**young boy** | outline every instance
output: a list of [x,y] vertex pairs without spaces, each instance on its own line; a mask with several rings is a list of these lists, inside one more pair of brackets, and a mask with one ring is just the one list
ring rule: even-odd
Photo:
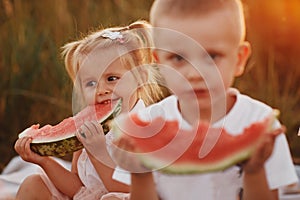
[[[243,74],[245,65],[251,53],[251,48],[249,43],[245,41],[245,25],[242,5],[239,0],[156,0],[151,9],[150,21],[155,27],[153,32],[157,50],[157,56],[168,86],[178,97],[182,114],[189,122],[193,123],[193,119],[189,117],[191,113],[186,111],[193,95],[198,103],[200,120],[209,122],[215,127],[223,127],[231,133],[238,133],[252,123],[263,119],[272,112],[272,108],[245,95],[240,94],[237,90],[232,89],[234,78]],[[191,175],[168,175],[157,172],[149,173],[131,173],[131,199],[148,199],[179,200],[184,199],[231,200],[235,199],[252,200],[259,200],[278,199],[278,188],[298,181],[291,158],[287,141],[284,134],[278,134],[279,129],[266,134],[264,138],[250,159],[240,167],[234,166],[224,171],[212,173]],[[183,78],[189,83],[192,89],[182,86],[181,82],[174,76]],[[276,128],[280,127],[279,121]]]

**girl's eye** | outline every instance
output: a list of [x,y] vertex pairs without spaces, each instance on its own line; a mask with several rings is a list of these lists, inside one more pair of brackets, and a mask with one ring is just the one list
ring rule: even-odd
[[87,88],[88,87],[93,87],[97,85],[97,82],[95,81],[89,81],[85,84]]
[[107,82],[108,80],[109,82],[119,80],[120,78],[116,76],[110,76],[107,78]]

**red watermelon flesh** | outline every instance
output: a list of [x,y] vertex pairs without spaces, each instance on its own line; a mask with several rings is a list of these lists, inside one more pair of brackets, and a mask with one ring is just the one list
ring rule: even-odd
[[121,100],[119,100],[110,104],[99,104],[88,106],[80,112],[75,115],[76,116],[66,118],[58,124],[54,126],[50,125],[46,125],[39,129],[39,125],[33,125],[25,130],[19,134],[19,138],[27,136],[33,138],[31,145],[31,149],[37,153],[41,155],[56,156],[60,157],[77,150],[83,148],[83,146],[76,137],[75,134],[78,128],[80,128],[83,123],[87,121],[97,120],[102,126],[105,134],[109,131],[110,127],[110,122],[116,115],[120,113],[121,107]]
[[129,140],[131,144],[135,147],[134,153],[138,153],[139,157],[145,166],[151,169],[158,169],[164,172],[169,173],[183,174],[190,173],[200,173],[223,170],[249,158],[261,136],[267,132],[273,124],[275,118],[273,114],[260,121],[256,122],[245,128],[241,134],[234,135],[230,134],[223,128],[213,128],[207,123],[200,122],[195,128],[180,128],[179,120],[166,120],[160,116],[153,119],[149,122],[142,120],[138,113],[132,113],[126,116],[122,115],[117,118],[118,124],[113,127],[118,136],[117,140],[121,138]]

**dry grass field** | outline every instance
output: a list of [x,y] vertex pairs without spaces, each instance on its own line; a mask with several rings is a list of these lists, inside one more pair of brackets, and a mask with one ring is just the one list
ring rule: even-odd
[[[148,19],[148,12],[152,1],[140,0],[52,0],[34,1],[10,0],[0,0],[0,148],[1,153],[0,166],[0,172],[15,154],[13,146],[19,132],[25,128],[35,123],[46,124],[57,124],[62,118],[72,115],[72,85],[65,71],[60,54],[60,47],[68,41],[78,38],[81,34],[100,26],[123,25],[138,19]],[[285,1],[281,0],[275,1],[243,0],[246,6],[247,26],[247,39],[252,43],[253,53],[247,67],[247,73],[236,81],[236,85],[241,91],[266,103],[281,111],[280,119],[287,128],[287,134],[291,150],[296,162],[300,157],[300,138],[296,135],[300,124],[300,63],[299,56],[300,48],[299,44],[300,26],[300,1],[296,0]]]

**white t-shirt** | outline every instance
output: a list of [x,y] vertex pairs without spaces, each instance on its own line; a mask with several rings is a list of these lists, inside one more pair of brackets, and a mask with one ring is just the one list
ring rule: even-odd
[[[154,177],[158,193],[161,199],[166,200],[193,200],[197,199],[218,200],[229,200],[236,199],[240,190],[242,187],[242,178],[239,166],[234,166],[224,171],[203,174],[181,175],[173,175],[163,174],[159,172],[154,172]],[[213,125],[215,127],[224,127],[229,133],[238,134],[242,132],[244,128],[255,122],[262,120],[269,115],[272,111],[271,107],[263,103],[241,94],[237,92],[232,93],[237,96],[237,101],[229,113],[222,119]],[[267,180],[270,188],[275,189],[285,185],[297,182],[298,180],[292,160],[288,144],[285,135],[282,134],[277,137],[272,155],[268,160],[265,165]],[[119,177],[115,173],[114,178],[127,183],[129,181]],[[276,126],[280,126],[279,121]]]

